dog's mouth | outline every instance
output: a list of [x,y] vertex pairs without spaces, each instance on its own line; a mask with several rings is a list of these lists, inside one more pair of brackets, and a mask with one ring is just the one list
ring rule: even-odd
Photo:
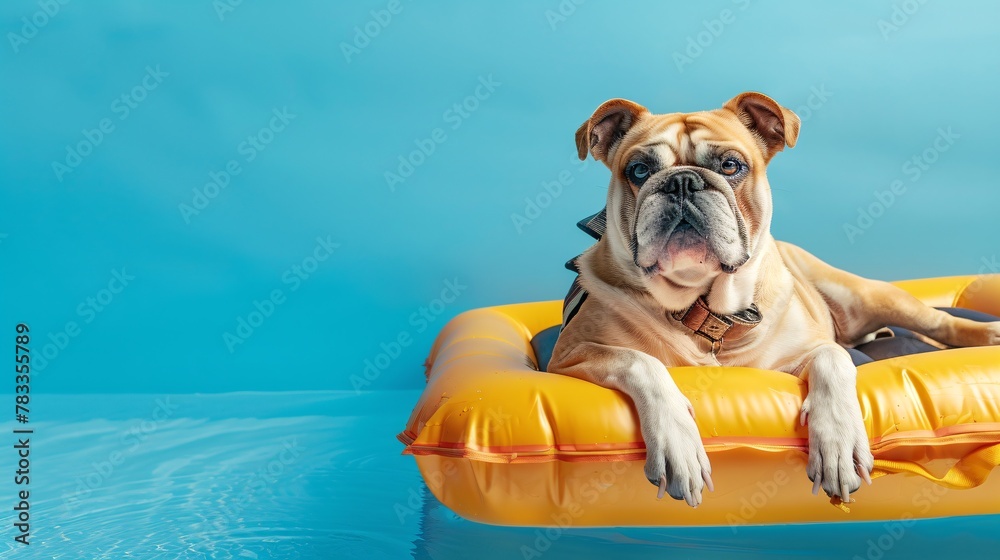
[[666,242],[651,255],[656,260],[647,266],[640,266],[645,274],[652,275],[668,271],[684,276],[684,272],[697,270],[703,271],[705,267],[712,267],[719,266],[719,262],[712,250],[708,239],[690,222],[686,219],[682,219],[667,237]]

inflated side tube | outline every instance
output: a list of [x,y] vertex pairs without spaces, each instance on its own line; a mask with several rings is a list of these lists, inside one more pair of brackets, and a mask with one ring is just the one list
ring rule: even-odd
[[[713,470],[715,493],[705,492],[703,504],[694,510],[681,501],[656,499],[656,489],[644,477],[645,449],[634,410],[627,396],[575,378],[537,371],[530,341],[536,333],[561,321],[561,301],[510,305],[469,311],[450,321],[438,336],[428,361],[427,385],[400,437],[434,495],[459,515],[480,522],[503,525],[618,526],[627,525],[724,525],[905,519],[1000,513],[1000,477],[989,474],[1000,461],[1000,347],[957,348],[872,362],[859,367],[857,392],[876,464],[873,485],[860,488],[851,503],[833,507],[827,497],[811,495],[811,482],[806,478],[807,430],[798,420],[807,385],[796,377],[780,372],[734,367],[671,367],[672,377],[691,403]],[[929,305],[967,308],[1000,316],[1000,275],[940,278],[896,283]]]

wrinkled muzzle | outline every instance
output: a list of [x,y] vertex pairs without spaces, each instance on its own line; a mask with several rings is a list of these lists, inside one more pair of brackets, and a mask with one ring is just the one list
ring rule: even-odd
[[717,259],[723,272],[733,273],[749,259],[748,235],[744,221],[738,209],[732,187],[719,175],[703,168],[685,166],[668,168],[649,178],[639,191],[634,215],[632,247],[635,264],[648,273],[655,273],[664,261],[683,255],[688,258]]

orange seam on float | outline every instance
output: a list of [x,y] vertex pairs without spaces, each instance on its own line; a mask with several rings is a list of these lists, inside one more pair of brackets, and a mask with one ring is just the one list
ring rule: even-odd
[[737,449],[750,449],[767,452],[796,451],[808,452],[808,445],[805,439],[801,444],[765,444],[743,443],[706,443],[705,448],[707,452],[714,452],[727,451]]
[[723,437],[703,438],[703,443],[706,447],[711,446],[723,447],[727,448],[732,447],[792,447],[799,448],[807,445],[807,438],[797,437],[755,437],[749,436],[745,437],[735,436],[733,437]]
[[[430,455],[454,458],[465,458],[482,462],[499,463],[539,463],[555,461],[574,462],[609,462],[627,460],[644,460],[646,456],[646,451],[636,452],[593,454],[571,454],[554,452],[537,454],[499,453],[489,453],[466,448],[443,448],[428,446],[411,445],[404,449],[403,454],[425,456]],[[768,452],[793,451],[806,451],[806,446],[741,445],[731,445],[712,447],[713,451],[723,451],[733,449],[744,449],[748,448]]]
[[[483,453],[497,453],[501,454],[514,453],[535,453],[553,450],[565,452],[578,452],[589,453],[597,451],[605,451],[612,452],[622,450],[645,449],[644,442],[633,442],[601,444],[552,444],[548,443],[540,444],[508,445],[483,445],[465,442],[449,442],[440,441],[432,443],[423,443],[418,445],[426,447],[448,449],[467,449]],[[397,436],[404,444],[411,445],[415,440],[414,438],[408,443]]]
[[[495,446],[489,447],[447,442],[440,442],[436,444],[409,444],[403,454],[427,455],[466,458],[488,462],[541,462],[552,460],[587,462],[602,462],[618,460],[622,457],[644,458],[646,454],[643,443],[631,443],[626,449],[643,449],[642,451],[626,452],[618,452],[614,449],[604,449],[602,453],[590,451],[581,451],[575,454],[568,448],[557,450],[551,446]],[[750,443],[718,443],[712,442],[706,443],[706,450],[721,451],[742,448],[749,448],[770,452],[790,450],[806,450],[807,446],[802,439],[800,444]]]
[[515,455],[509,462],[514,464],[529,463],[540,463],[556,461],[569,462],[602,462],[631,461],[644,460],[646,456],[645,452],[599,455],[571,455],[558,453],[545,455]]
[[[457,444],[450,444],[446,446],[418,445],[408,445],[403,454],[432,455],[457,458],[466,458],[483,462],[500,463],[535,463],[559,460],[569,462],[605,462],[621,460],[637,460],[645,458],[646,452],[601,453],[583,452],[576,454],[554,451],[550,448],[531,451],[515,452],[482,451]],[[714,452],[738,449],[753,449],[766,452],[797,451],[807,452],[808,447],[804,442],[800,444],[790,443],[785,444],[737,442],[720,442],[716,441],[705,443],[706,450]],[[995,443],[997,434],[959,434],[954,436],[945,436],[941,438],[930,438],[942,440],[939,445],[974,442],[981,440]],[[877,455],[906,442],[896,439],[888,445],[873,446],[872,451]],[[930,442],[923,442],[925,446]]]
[[449,449],[467,449],[478,453],[501,454],[536,453],[552,450],[554,445],[546,443],[542,444],[520,445],[501,445],[487,446],[475,444],[459,442],[438,442],[434,444],[421,444],[436,448]]
[[586,452],[625,449],[645,449],[644,442],[639,442],[613,443],[597,443],[591,444],[587,443],[577,444],[556,444],[555,448],[560,451],[573,451]]
[[523,464],[528,463],[540,463],[556,461],[571,462],[605,462],[643,460],[646,456],[645,451],[641,452],[597,455],[574,455],[562,453],[554,453],[527,455],[512,453],[508,454],[483,452],[470,449],[457,449],[416,446],[411,445],[404,449],[403,454],[422,456],[431,455],[452,458],[464,458],[482,462]]
[[877,437],[872,440],[875,443],[897,439],[920,438],[937,438],[958,435],[975,434],[987,432],[991,432],[1000,433],[1000,422],[978,422],[971,424],[967,423],[943,427],[935,430],[910,430],[898,432],[884,436]]
[[[885,451],[909,444],[913,446],[935,447],[963,443],[991,443],[1000,442],[1000,433],[995,430],[977,431],[973,433],[963,433],[937,436],[937,435],[924,436],[894,437],[890,439],[873,442],[871,446],[873,453]],[[918,433],[935,434],[931,431],[910,433]]]
[[[535,453],[547,451],[553,449],[557,451],[590,453],[603,451],[612,452],[622,450],[645,449],[644,442],[632,442],[600,444],[547,444],[503,445],[482,445],[465,442],[440,442],[419,444],[424,447],[447,449],[468,449],[476,452],[505,454],[510,453]],[[803,438],[757,438],[751,437],[737,438],[703,438],[705,447],[722,448],[746,447],[765,448],[805,448],[807,439]],[[401,434],[396,438],[408,445],[413,444],[414,438],[408,442],[402,438],[405,434]]]
[[[872,440],[871,444],[873,448],[883,449],[918,441],[923,445],[935,445],[939,440],[941,445],[980,440],[991,441],[995,438],[1000,438],[1000,423],[983,423],[974,425],[966,424],[946,427],[935,430],[915,430],[900,432]],[[612,451],[638,449],[644,449],[644,442],[611,443],[549,444],[497,445],[488,446],[462,442],[437,442],[433,444],[422,444],[432,447],[452,449],[468,449],[484,453],[536,453],[554,449],[558,451],[579,452]],[[791,437],[718,437],[702,439],[705,447],[722,448],[742,447],[779,448],[802,448],[806,446],[807,438]],[[406,431],[397,435],[397,439],[408,446],[417,439]]]

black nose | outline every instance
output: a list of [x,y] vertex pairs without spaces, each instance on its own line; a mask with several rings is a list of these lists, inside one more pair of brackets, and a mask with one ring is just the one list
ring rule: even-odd
[[672,175],[667,181],[664,187],[665,193],[688,197],[693,193],[705,189],[704,181],[700,175],[692,171],[684,170],[686,171],[680,171]]

